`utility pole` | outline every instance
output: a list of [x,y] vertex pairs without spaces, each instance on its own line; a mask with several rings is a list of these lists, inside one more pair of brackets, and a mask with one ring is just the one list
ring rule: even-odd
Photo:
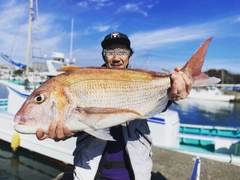
[[221,84],[224,84],[224,70],[221,70]]

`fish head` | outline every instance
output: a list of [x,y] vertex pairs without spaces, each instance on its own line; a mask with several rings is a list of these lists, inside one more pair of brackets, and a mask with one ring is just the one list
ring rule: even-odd
[[48,132],[48,128],[52,120],[60,121],[64,121],[65,117],[64,116],[66,107],[68,109],[68,101],[65,95],[65,91],[62,86],[58,86],[57,83],[52,84],[51,81],[47,82],[35,90],[26,100],[15,116],[14,121],[18,123],[14,126],[15,130],[21,133],[26,133],[30,134],[35,133],[38,128],[43,128],[44,132]]

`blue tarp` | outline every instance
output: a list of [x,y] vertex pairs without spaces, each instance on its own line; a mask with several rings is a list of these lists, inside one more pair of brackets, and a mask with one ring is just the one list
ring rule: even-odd
[[12,60],[10,57],[2,53],[0,53],[0,56],[7,61],[14,65],[23,69],[26,69],[26,65],[23,64]]

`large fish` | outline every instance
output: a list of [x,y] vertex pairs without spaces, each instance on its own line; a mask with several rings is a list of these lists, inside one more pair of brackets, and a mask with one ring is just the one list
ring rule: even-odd
[[[52,120],[63,121],[68,128],[73,131],[84,131],[99,138],[107,140],[113,140],[108,131],[102,130],[106,128],[124,123],[136,119],[145,119],[153,116],[160,112],[166,107],[168,100],[167,92],[171,85],[170,75],[168,74],[151,71],[136,69],[112,69],[92,67],[80,68],[57,76],[50,79],[44,83],[32,93],[24,103],[16,115],[14,121],[19,123],[15,125],[15,130],[21,133],[35,134],[37,129],[40,127],[47,133],[49,125]],[[206,52],[211,39],[210,37],[200,47],[182,69],[193,81],[193,86],[204,86],[218,83],[220,80],[214,77],[209,77],[205,74],[201,72]]]

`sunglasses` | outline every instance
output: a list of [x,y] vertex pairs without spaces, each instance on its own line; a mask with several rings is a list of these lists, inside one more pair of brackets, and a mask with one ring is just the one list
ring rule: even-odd
[[106,56],[129,56],[130,54],[130,50],[126,49],[121,49],[117,48],[119,49],[104,49],[103,51],[103,55]]

